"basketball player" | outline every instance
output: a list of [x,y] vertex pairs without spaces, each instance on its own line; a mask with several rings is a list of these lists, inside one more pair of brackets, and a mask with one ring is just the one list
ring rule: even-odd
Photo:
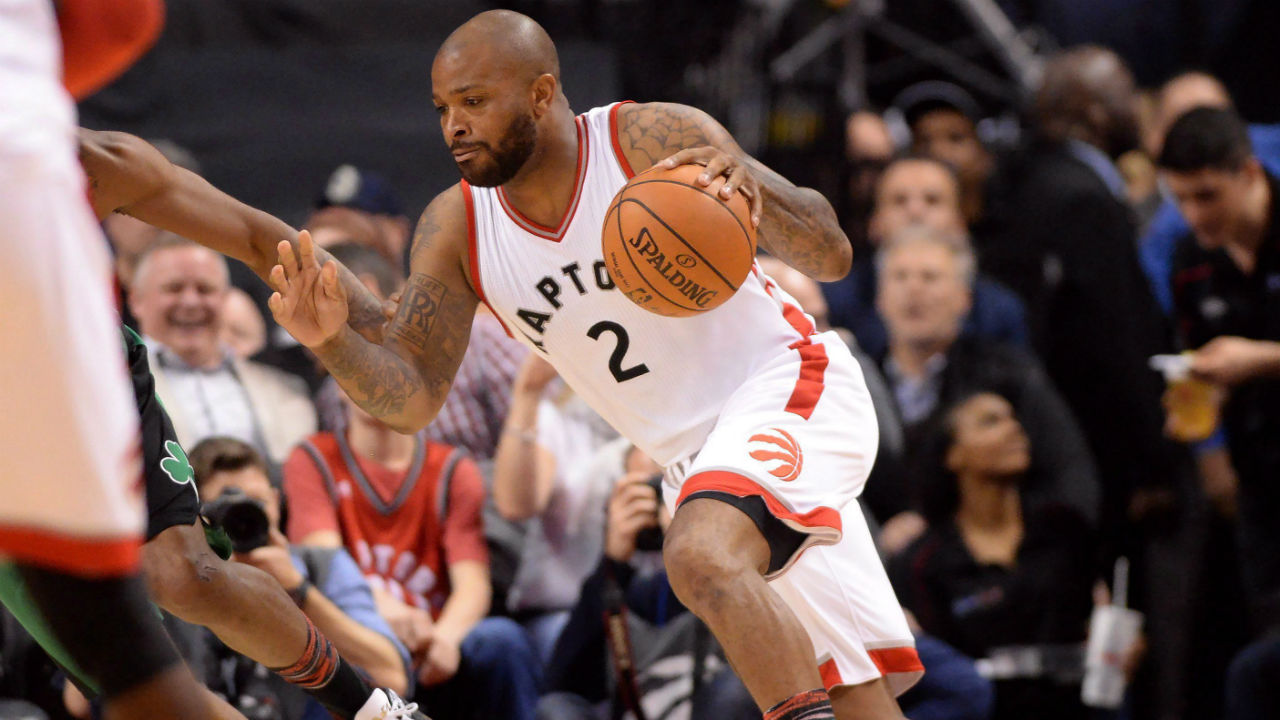
[[[197,684],[180,661],[148,603],[138,571],[142,514],[138,457],[138,416],[131,403],[117,334],[110,311],[109,266],[105,242],[84,200],[84,179],[74,155],[75,105],[62,84],[60,36],[54,6],[47,0],[9,0],[0,6],[0,274],[0,307],[6,308],[0,325],[8,339],[0,359],[0,393],[5,409],[0,416],[0,557],[12,563],[0,569],[3,576],[22,576],[27,593],[23,601],[37,605],[74,662],[103,689],[107,718],[214,717]],[[159,3],[63,0],[59,7],[70,18],[90,16],[110,5],[140,13],[141,28],[128,24],[128,32],[113,35],[114,26],[90,25],[68,41],[68,59],[78,57],[71,43],[92,45],[130,59],[143,51],[159,30]],[[81,77],[79,62],[67,66],[69,76]]]
[[[211,548],[198,513],[200,506],[191,469],[168,417],[157,399],[143,341],[126,328],[124,340],[136,411],[141,416],[143,476],[147,514],[146,541],[142,549],[142,568],[153,600],[182,619],[208,627],[230,647],[276,670],[281,676],[309,692],[339,717],[365,720],[424,717],[389,689],[371,689],[300,610],[326,601],[306,583],[285,593],[271,576],[247,564],[227,562]],[[296,236],[286,223],[230,199],[197,176],[170,164],[156,149],[136,137],[80,129],[80,160],[90,179],[90,201],[100,219],[117,210],[169,230],[184,233],[223,252],[253,263],[256,248],[272,253],[277,240]],[[0,572],[0,598],[87,692],[98,693],[102,688],[92,675],[85,673],[52,636],[34,608],[24,600],[28,590],[19,578]],[[219,701],[220,717],[242,717]],[[82,190],[76,200],[84,206]]]
[[[181,669],[136,576],[138,553],[137,456],[143,456],[148,502],[148,537],[158,536],[141,554],[153,588],[220,613],[218,625],[255,650],[303,654],[309,623],[268,578],[245,565],[219,567],[204,540],[189,466],[156,399],[140,341],[126,333],[137,410],[119,403],[119,375],[101,380],[99,366],[119,356],[119,338],[111,327],[104,241],[89,212],[70,140],[74,128],[71,101],[58,87],[56,31],[62,32],[65,86],[86,92],[100,86],[142,52],[158,34],[162,6],[150,0],[68,0],[60,3],[56,26],[48,3],[38,0],[0,11],[0,39],[12,52],[0,98],[0,182],[5,188],[0,241],[18,281],[3,283],[13,322],[4,329],[24,338],[22,355],[5,356],[18,364],[0,380],[9,409],[0,436],[7,468],[0,478],[0,551],[20,562],[0,567],[0,599],[85,689],[106,696],[109,715],[243,718],[230,707],[202,691]],[[342,716],[370,718],[384,710],[409,711],[392,695],[370,689],[347,667],[355,689]],[[93,582],[55,575],[34,566],[83,571]],[[338,677],[344,668],[335,658],[307,649]],[[37,481],[46,474],[66,482],[66,494]],[[181,582],[170,568],[197,565],[188,582]],[[138,412],[142,413],[143,447],[137,446]],[[107,349],[103,349],[102,317],[107,317]],[[288,642],[290,624],[299,630],[297,642]],[[212,699],[217,712],[195,709]],[[18,311],[31,306],[31,294],[39,301],[34,312]],[[75,488],[75,479],[101,483]],[[109,579],[130,569],[135,577]],[[250,613],[226,612],[236,604]],[[162,669],[153,681],[138,681]],[[66,536],[48,532],[68,528]]]
[[859,367],[836,335],[815,333],[811,319],[757,269],[725,305],[702,316],[673,319],[643,311],[616,290],[601,258],[601,227],[609,202],[630,176],[656,165],[705,164],[702,182],[726,198],[739,191],[748,196],[762,247],[817,279],[836,279],[848,271],[851,251],[828,202],[814,191],[795,187],[745,154],[719,124],[695,108],[664,103],[611,105],[575,117],[560,87],[556,47],[535,21],[511,11],[488,11],[465,23],[446,39],[432,66],[433,97],[445,138],[464,180],[432,200],[416,228],[408,286],[381,345],[348,328],[346,294],[336,263],[318,263],[308,236],[279,248],[281,264],[272,270],[272,309],[278,321],[318,356],[363,409],[405,433],[426,426],[444,401],[466,346],[476,305],[484,301],[512,335],[542,354],[601,415],[666,468],[666,501],[676,509],[663,552],[672,584],[682,601],[710,626],[767,718],[900,718],[894,698],[922,673],[906,623],[875,552],[856,500],[874,460],[878,429]]

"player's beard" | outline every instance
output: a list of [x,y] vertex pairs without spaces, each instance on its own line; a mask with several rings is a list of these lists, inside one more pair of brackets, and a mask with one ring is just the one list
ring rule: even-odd
[[533,153],[536,144],[537,130],[533,117],[524,113],[512,118],[495,149],[484,144],[484,151],[492,160],[481,166],[474,164],[469,168],[459,167],[463,177],[469,184],[479,187],[494,187],[502,185],[513,179]]

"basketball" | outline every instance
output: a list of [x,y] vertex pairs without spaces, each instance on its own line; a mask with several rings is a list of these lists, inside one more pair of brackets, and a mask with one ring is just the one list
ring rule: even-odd
[[727,202],[710,192],[721,184],[713,181],[710,189],[697,186],[696,179],[705,169],[700,165],[682,165],[672,169],[653,168],[632,178],[612,200],[602,231],[602,246],[606,268],[616,285],[632,302],[656,314],[672,317],[686,317],[709,311],[726,302],[745,280],[752,267],[756,248],[756,235],[750,221],[749,202],[740,191]]

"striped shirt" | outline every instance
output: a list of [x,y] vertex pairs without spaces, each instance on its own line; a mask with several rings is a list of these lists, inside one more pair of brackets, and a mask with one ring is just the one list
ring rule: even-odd
[[426,437],[433,441],[464,448],[478,461],[490,460],[494,456],[509,409],[512,384],[522,362],[529,351],[520,343],[508,337],[497,320],[486,311],[482,310],[475,316],[469,345],[461,362],[450,393],[437,417],[426,430]]

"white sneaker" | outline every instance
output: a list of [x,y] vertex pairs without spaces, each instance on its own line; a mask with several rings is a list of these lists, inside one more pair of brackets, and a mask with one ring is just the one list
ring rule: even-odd
[[372,692],[370,697],[355,716],[354,720],[430,720],[426,716],[417,711],[418,705],[414,703],[407,703],[394,692],[389,689],[375,688]]

